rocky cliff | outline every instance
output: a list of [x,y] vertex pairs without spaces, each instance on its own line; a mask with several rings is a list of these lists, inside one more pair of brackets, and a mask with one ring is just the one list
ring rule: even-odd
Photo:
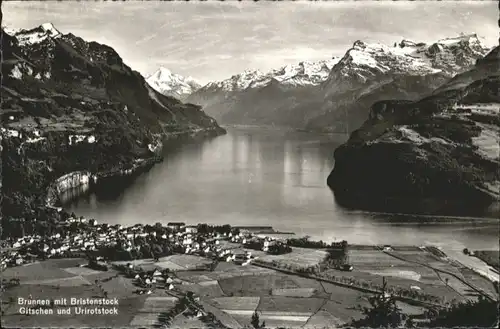
[[48,189],[58,178],[73,172],[87,172],[93,175],[120,173],[128,173],[148,165],[159,156],[163,139],[186,134],[201,133],[211,135],[224,133],[215,120],[204,113],[199,106],[184,104],[176,99],[162,95],[149,86],[141,75],[127,66],[112,48],[95,42],[88,42],[71,34],[62,34],[51,24],[44,24],[34,29],[18,31],[13,36],[2,31],[2,103],[1,114],[3,198],[2,205],[4,224],[34,219],[34,213],[44,208]]
[[418,101],[383,101],[375,103],[371,108],[368,120],[357,130],[352,133],[348,142],[335,150],[335,166],[327,181],[334,193],[337,202],[346,207],[380,211],[431,213],[469,215],[499,215],[498,205],[500,184],[500,158],[499,149],[500,125],[500,60],[498,47],[476,63],[472,69],[456,76],[429,96]]

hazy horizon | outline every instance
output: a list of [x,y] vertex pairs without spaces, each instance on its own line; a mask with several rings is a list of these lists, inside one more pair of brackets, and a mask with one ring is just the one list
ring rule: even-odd
[[32,28],[46,22],[51,22],[63,33],[72,33],[89,41],[95,41],[113,47],[123,59],[125,63],[145,76],[150,75],[161,66],[184,76],[191,76],[203,84],[213,81],[222,80],[248,69],[258,69],[264,71],[299,62],[325,60],[335,56],[343,56],[356,40],[384,43],[389,45],[407,38],[419,42],[431,42],[444,38],[457,36],[461,33],[477,33],[490,47],[498,43],[498,3],[489,1],[413,2],[263,2],[254,3],[242,2],[31,2],[11,1],[3,3],[3,26],[11,28]]

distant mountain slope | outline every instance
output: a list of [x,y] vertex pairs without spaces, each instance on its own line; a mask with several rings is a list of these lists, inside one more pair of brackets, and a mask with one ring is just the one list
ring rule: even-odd
[[[287,125],[299,128],[344,132],[354,130],[362,124],[368,114],[367,110],[373,102],[386,99],[397,99],[416,100],[429,94],[456,74],[468,69],[474,64],[476,60],[486,54],[487,50],[476,35],[463,35],[459,37],[440,40],[430,45],[405,40],[391,47],[379,44],[367,44],[361,41],[356,41],[343,58],[331,61],[327,64],[314,64],[314,70],[309,70],[318,73],[305,75],[316,79],[301,79],[302,75],[288,74],[294,78],[279,79],[259,72],[246,72],[221,82],[208,84],[190,96],[188,100],[205,106],[206,111],[226,123]],[[286,68],[272,72],[287,72]]]
[[175,97],[182,100],[185,100],[187,96],[199,89],[202,86],[192,78],[188,77],[186,78],[180,75],[173,73],[166,68],[160,67],[157,71],[147,78],[146,81],[151,87],[163,95]]
[[161,148],[163,138],[200,132],[213,135],[225,132],[208,116],[197,106],[182,103],[175,98],[163,96],[148,85],[141,75],[127,66],[112,48],[95,42],[88,42],[71,34],[62,34],[51,24],[44,24],[35,29],[18,31],[13,37],[2,30],[2,102],[1,115],[3,198],[2,208],[4,219],[33,217],[34,208],[45,206],[45,192],[50,183],[59,177],[73,171],[87,171],[91,173],[112,172],[132,169],[153,158]]
[[[455,75],[471,68],[477,60],[485,55],[489,51],[482,44],[477,35],[471,34],[458,37],[439,40],[431,45],[404,40],[392,47],[380,44],[368,44],[357,40],[352,47],[332,70],[328,78],[321,87],[326,92],[316,108],[316,115],[306,123],[309,129],[327,129],[348,132],[358,128],[364,121],[368,114],[367,110],[374,102],[387,99],[417,100],[430,94],[438,87]],[[325,128],[325,123],[333,126]]]
[[373,105],[368,119],[359,130],[353,132],[348,142],[335,151],[335,167],[328,179],[328,185],[333,189],[337,201],[347,207],[386,211],[406,212],[410,211],[419,212],[467,215],[499,215],[498,201],[500,196],[500,96],[500,66],[499,47],[478,61],[472,69],[456,76],[438,89],[430,96],[416,102],[400,101],[382,101]]
[[316,86],[325,80],[338,59],[315,62],[301,62],[296,65],[289,65],[264,73],[258,70],[248,70],[220,82],[212,82],[201,88],[188,97],[187,101],[204,106],[204,110],[219,119],[228,113],[227,121],[231,121],[231,114],[247,116],[251,113],[259,113],[260,106],[266,106],[271,113],[275,106],[280,107],[293,100],[287,98],[295,93],[304,97]]

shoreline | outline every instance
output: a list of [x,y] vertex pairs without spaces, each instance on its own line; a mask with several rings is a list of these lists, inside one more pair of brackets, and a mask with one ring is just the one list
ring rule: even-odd
[[[59,177],[53,182],[49,184],[44,197],[46,201],[46,207],[54,209],[61,210],[61,196],[66,192],[87,185],[92,186],[98,184],[98,181],[113,179],[117,179],[122,177],[133,178],[143,173],[148,171],[157,164],[163,161],[164,157],[161,153],[165,142],[171,142],[177,139],[186,138],[196,138],[200,137],[207,138],[224,135],[228,132],[223,127],[210,128],[195,130],[189,130],[181,132],[164,134],[159,146],[155,148],[152,156],[148,158],[137,158],[125,166],[131,166],[131,168],[119,168],[93,173],[87,171],[71,172]],[[72,178],[72,175],[85,176],[72,183],[65,187],[58,186],[60,180],[66,178]]]
[[[433,245],[397,244],[386,245],[378,244],[361,244],[349,244],[347,249],[355,251],[375,251],[386,252],[386,249],[407,252],[416,252],[427,250],[442,259],[447,259],[459,264],[463,267],[468,268],[495,284],[499,283],[498,271],[483,260],[473,255],[465,255],[458,251],[446,248],[438,247]],[[262,230],[262,226],[249,226],[240,227],[227,224],[223,225],[207,225],[213,227],[226,227],[230,230],[237,230],[250,237],[280,242],[305,238],[293,232],[284,232],[276,231],[273,227],[269,226],[266,230]],[[153,225],[149,224],[136,224],[128,226],[124,226],[116,224],[112,226],[106,223],[98,224],[96,219],[88,219],[81,216],[76,218],[69,218],[61,223],[65,227],[71,226],[73,222],[84,226],[85,236],[94,231],[96,227],[98,232],[103,227],[114,232],[124,231],[133,232],[138,230],[136,229],[155,228],[160,224],[163,229],[170,226],[157,223]],[[35,235],[33,236],[29,235],[18,239],[16,243],[6,249],[10,252],[26,246],[26,239],[36,242],[36,240],[44,240],[44,237]],[[43,257],[31,259],[31,262],[12,266],[26,266],[32,263],[43,261],[53,258],[58,259],[70,259],[75,257],[60,254],[53,257],[49,254]],[[322,251],[326,251],[333,250],[331,246],[318,246],[316,247],[304,247],[307,249]],[[51,239],[56,239],[55,244],[64,244],[59,239],[59,233],[48,238]],[[186,225],[183,227],[199,227],[199,225],[206,225],[208,224],[199,223],[195,225]],[[0,272],[7,268],[3,259],[0,268]],[[85,252],[91,251],[99,251],[98,247],[91,249],[81,249]],[[8,241],[14,242],[15,238],[9,238],[0,242],[5,243]],[[149,232],[136,235],[142,237],[149,236]],[[71,240],[75,237],[69,235],[64,241]],[[147,259],[149,258],[136,258],[132,260],[138,261]],[[313,243],[317,243],[319,241],[313,240],[308,240]],[[464,259],[473,261],[464,263]],[[225,236],[220,236],[219,238],[225,239]],[[489,270],[485,272],[485,267]],[[133,234],[135,239],[136,233]],[[492,276],[489,272],[493,272]]]
[[373,217],[380,216],[397,216],[408,217],[423,218],[427,218],[434,221],[441,221],[446,222],[446,220],[453,220],[450,222],[458,221],[462,220],[471,222],[480,221],[489,221],[493,222],[496,221],[500,221],[500,218],[496,217],[478,216],[467,216],[453,215],[425,214],[409,213],[391,212],[387,212],[364,210],[347,210],[346,213],[353,214],[361,214],[372,215]]
[[[370,296],[385,292],[400,302],[425,309],[448,305],[447,301],[459,303],[472,299],[454,292],[457,286],[473,288],[475,298],[483,296],[491,300],[492,289],[484,289],[484,282],[495,283],[482,277],[483,285],[476,283],[479,274],[445,285],[439,274],[424,280],[409,278],[407,273],[412,271],[421,275],[427,272],[413,259],[428,256],[440,265],[425,266],[447,274],[464,268],[458,261],[433,246],[402,245],[398,246],[334,243],[324,248],[314,247],[319,242],[310,240],[303,245],[285,238],[285,242],[271,237],[261,236],[259,227],[245,226],[245,233],[230,225],[187,225],[179,223],[128,226],[99,224],[94,220],[70,217],[59,228],[59,232],[49,237],[29,236],[19,239],[7,249],[2,249],[2,265],[0,270],[8,285],[5,293],[15,299],[31,297],[58,300],[71,297],[80,298],[90,297],[90,290],[99,298],[114,298],[137,301],[137,305],[125,312],[131,316],[124,320],[128,325],[141,316],[141,309],[154,301],[174,297],[181,298],[190,293],[196,298],[208,302],[219,297],[238,300],[242,295],[245,300],[258,293],[259,298],[279,298],[292,302],[301,296],[301,303],[307,303],[339,294],[339,303],[344,303],[347,308],[353,307],[351,299],[344,300],[342,296]],[[24,314],[17,313],[14,301],[6,305],[8,319],[14,321]],[[352,268],[347,270],[337,263],[337,252],[348,250],[346,263]],[[291,246],[290,250],[276,253],[270,249],[272,245]],[[385,277],[389,283],[386,291],[381,283]],[[74,319],[79,323],[89,323],[87,318]],[[297,311],[286,304],[285,309],[293,314]],[[224,311],[224,307],[215,305],[217,310]],[[266,285],[253,287],[253,282]],[[297,287],[287,285],[292,280]],[[224,290],[217,289],[222,283]],[[159,315],[152,309],[155,318]],[[387,270],[395,272],[383,274]]]

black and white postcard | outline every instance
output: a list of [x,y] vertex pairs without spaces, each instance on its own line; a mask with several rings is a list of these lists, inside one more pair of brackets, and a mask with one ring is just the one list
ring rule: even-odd
[[1,228],[0,232],[1,328],[280,328],[285,329],[498,327],[500,190],[500,97],[499,2],[492,1],[2,1],[1,6]]

